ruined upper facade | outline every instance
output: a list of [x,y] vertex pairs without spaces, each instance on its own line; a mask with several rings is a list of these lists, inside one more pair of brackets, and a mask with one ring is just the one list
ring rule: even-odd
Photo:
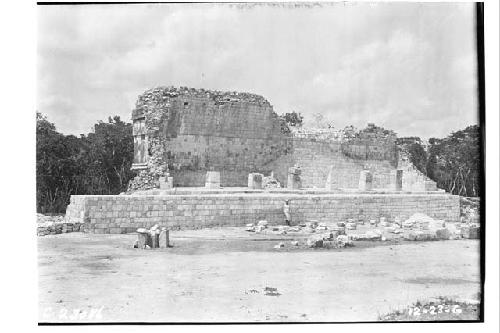
[[388,184],[390,171],[397,167],[398,154],[395,142],[396,138],[391,131],[383,131],[372,125],[353,136],[342,136],[333,141],[312,135],[301,136],[282,130],[282,123],[269,102],[262,96],[246,93],[212,91],[192,88],[159,87],[147,91],[139,97],[132,113],[134,144],[134,162],[132,168],[138,171],[138,175],[130,184],[129,190],[157,188],[159,184],[158,179],[168,172],[173,178],[173,186],[204,186],[206,171],[220,171],[222,186],[246,186],[249,172],[258,172],[268,175],[271,171],[282,185],[286,185],[288,167],[298,164],[302,167],[303,187],[324,187],[329,168],[333,166],[339,179],[338,183],[343,187],[356,187],[360,170],[369,169],[375,174],[375,187],[382,188]]
[[174,186],[196,186],[203,185],[206,171],[212,170],[221,172],[221,179],[224,186],[245,184],[248,172],[266,171],[262,167],[287,152],[286,136],[281,133],[279,118],[268,101],[261,96],[245,93],[209,91],[202,89],[195,89],[167,87],[159,87],[145,92],[139,98],[133,111],[134,159],[133,169],[141,170],[138,175],[145,183],[149,179],[154,182],[154,178],[168,171],[174,178]]

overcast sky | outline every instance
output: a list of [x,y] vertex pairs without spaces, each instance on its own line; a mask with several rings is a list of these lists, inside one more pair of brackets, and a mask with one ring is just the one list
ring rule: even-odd
[[366,4],[350,4],[339,3],[311,7],[213,4],[38,6],[38,87],[37,110],[47,115],[60,131],[66,134],[88,133],[97,120],[106,120],[109,115],[119,115],[128,122],[138,95],[150,88],[161,85],[170,85],[257,93],[269,100],[278,114],[294,110],[308,117],[316,113],[324,113],[339,128],[351,124],[362,128],[369,122],[394,130],[401,136],[439,137],[477,122],[477,94],[474,10],[473,4],[404,3]]

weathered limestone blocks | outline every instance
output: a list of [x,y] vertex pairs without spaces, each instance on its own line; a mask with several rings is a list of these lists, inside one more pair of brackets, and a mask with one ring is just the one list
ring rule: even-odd
[[206,175],[205,187],[211,189],[216,189],[220,188],[220,172],[216,171],[208,171]]
[[[106,234],[113,233],[135,233],[138,228],[149,228],[157,224],[170,230],[228,226],[242,226],[262,220],[268,221],[270,225],[283,224],[283,202],[289,198],[289,194],[279,194],[271,195],[263,193],[239,194],[204,194],[195,195],[159,195],[137,196],[122,195],[84,196],[72,196],[66,217],[67,221],[73,223],[80,221],[84,223],[85,232]],[[355,219],[362,215],[366,222],[384,215],[388,219],[420,213],[448,222],[460,222],[460,197],[437,191],[431,194],[405,194],[401,193],[385,194],[347,193],[327,194],[319,192],[315,194],[306,194],[294,196],[290,211],[293,220],[298,222],[314,220],[319,222],[346,221],[351,218]]]
[[339,188],[338,177],[335,173],[334,167],[332,166],[330,166],[328,175],[325,186],[325,189],[330,191],[335,190]]
[[287,188],[290,189],[298,189],[302,188],[301,175],[301,171],[300,167],[296,166],[288,168]]
[[263,182],[263,178],[264,178],[263,174],[257,173],[250,173],[248,176],[248,187],[251,189],[262,189]]
[[359,185],[358,189],[361,191],[368,191],[372,190],[373,182],[373,177],[372,173],[368,170],[364,170],[360,172]]
[[165,228],[160,232],[159,237],[159,247],[162,248],[168,248],[169,246],[169,230],[168,230]]
[[401,191],[403,186],[403,170],[398,170],[400,169],[391,171],[390,188],[392,190],[397,191]]

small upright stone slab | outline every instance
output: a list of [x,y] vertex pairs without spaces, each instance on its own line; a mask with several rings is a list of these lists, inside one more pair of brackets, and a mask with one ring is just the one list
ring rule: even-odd
[[168,248],[169,246],[169,230],[164,229],[160,232],[159,239],[159,247],[162,248]]
[[359,185],[359,191],[368,191],[372,190],[373,182],[373,177],[370,171],[368,170],[364,170],[360,172]]
[[217,189],[220,188],[220,172],[216,171],[208,171],[206,177],[205,188],[213,189]]
[[263,175],[259,173],[250,173],[248,177],[248,188],[253,189],[262,189]]
[[330,191],[335,190],[339,188],[338,183],[338,178],[336,174],[335,173],[333,166],[330,166],[328,175],[325,186],[325,189]]
[[143,249],[148,245],[151,246],[151,238],[149,233],[147,230],[139,229],[137,230],[138,236],[138,248]]
[[391,190],[396,191],[401,191],[403,186],[403,170],[398,170],[400,169],[391,171],[390,188]]
[[159,177],[159,182],[160,188],[161,190],[165,190],[173,188],[173,177],[170,177],[168,173],[167,174],[167,175],[163,177]]
[[159,234],[155,232],[152,232],[150,238],[151,236],[151,248],[158,248],[159,246]]
[[300,189],[302,186],[301,179],[300,174],[301,176],[301,171],[300,167],[296,166],[288,168],[288,172],[287,187],[289,189]]

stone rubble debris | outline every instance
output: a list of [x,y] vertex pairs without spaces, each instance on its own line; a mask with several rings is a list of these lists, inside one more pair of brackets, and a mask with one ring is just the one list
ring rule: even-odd
[[257,225],[260,226],[264,226],[265,228],[268,224],[269,223],[265,220],[260,220]]
[[346,223],[346,229],[349,230],[356,230],[357,228],[357,224],[355,223],[348,223],[350,222]]
[[37,235],[40,236],[53,235],[65,233],[76,232],[84,232],[84,227],[83,223],[72,223],[66,222],[64,216],[50,216],[41,214],[37,214]]

